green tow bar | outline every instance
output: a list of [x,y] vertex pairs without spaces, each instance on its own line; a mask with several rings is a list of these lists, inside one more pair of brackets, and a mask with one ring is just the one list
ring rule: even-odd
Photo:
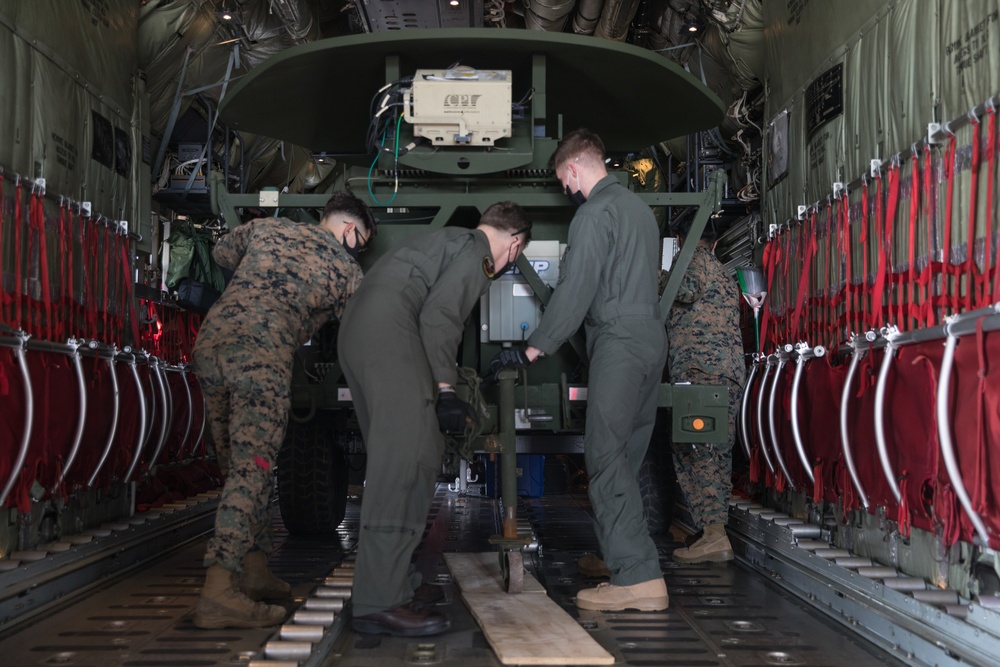
[[523,559],[522,548],[531,542],[531,535],[519,535],[517,523],[516,427],[515,420],[515,383],[517,372],[509,369],[499,372],[498,377],[500,390],[499,411],[499,431],[497,443],[500,455],[502,522],[502,534],[490,536],[489,541],[498,547],[499,562],[504,581],[505,588],[508,593],[520,593],[523,589]]

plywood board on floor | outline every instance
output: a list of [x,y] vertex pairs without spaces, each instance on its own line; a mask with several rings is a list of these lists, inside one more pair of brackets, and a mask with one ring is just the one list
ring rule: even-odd
[[612,665],[616,660],[573,618],[545,593],[539,582],[530,573],[524,572],[524,592],[520,594],[509,594],[504,591],[498,558],[496,552],[476,554],[445,553],[444,558],[461,591],[466,604],[476,619],[501,663],[507,665]]

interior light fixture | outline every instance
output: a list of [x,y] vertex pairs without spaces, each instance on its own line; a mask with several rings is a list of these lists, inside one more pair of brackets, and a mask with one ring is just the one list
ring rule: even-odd
[[228,9],[225,8],[219,12],[220,18],[225,21],[231,21],[235,18],[233,13]]
[[449,4],[453,7],[455,7],[459,6],[460,2],[460,0],[450,0]]
[[703,29],[701,23],[695,20],[690,20],[682,25],[682,31],[694,34],[699,32]]

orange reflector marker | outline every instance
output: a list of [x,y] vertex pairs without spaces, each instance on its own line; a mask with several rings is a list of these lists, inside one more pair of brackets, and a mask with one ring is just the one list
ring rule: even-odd
[[695,418],[692,422],[692,427],[697,431],[702,431],[705,427],[705,421],[700,418]]

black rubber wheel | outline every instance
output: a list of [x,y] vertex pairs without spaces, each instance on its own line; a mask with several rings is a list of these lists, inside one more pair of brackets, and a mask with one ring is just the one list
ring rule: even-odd
[[668,532],[674,516],[674,506],[676,499],[676,484],[669,438],[670,412],[666,410],[659,410],[653,434],[639,473],[639,482],[644,512],[650,535],[662,535]]
[[505,591],[509,594],[518,594],[523,592],[524,576],[523,556],[521,551],[505,551],[506,565],[504,576]]
[[307,422],[289,421],[285,441],[279,453],[277,465],[278,497],[280,513],[285,526],[292,535],[333,534],[343,520],[346,512],[349,468],[343,450],[338,443],[337,431],[331,421],[320,414]]

